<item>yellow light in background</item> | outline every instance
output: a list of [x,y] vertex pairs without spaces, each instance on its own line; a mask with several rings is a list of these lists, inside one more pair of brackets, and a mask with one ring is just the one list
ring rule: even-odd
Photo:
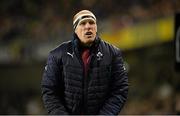
[[160,40],[161,39],[163,41],[169,41],[173,39],[174,33],[174,27],[173,29],[174,25],[174,19],[173,21],[174,17],[167,17],[169,18],[159,20],[158,22],[157,20],[157,29],[160,31],[156,34],[158,34]]
[[115,32],[111,33],[102,33],[102,35],[101,37],[108,42],[111,43],[124,50],[127,49],[131,49],[145,46],[163,42],[172,41],[173,39],[173,33],[174,35],[173,29],[174,25],[173,16],[169,16],[171,17],[161,18],[163,19],[154,20],[150,22],[143,23],[139,23],[132,26],[126,27]]

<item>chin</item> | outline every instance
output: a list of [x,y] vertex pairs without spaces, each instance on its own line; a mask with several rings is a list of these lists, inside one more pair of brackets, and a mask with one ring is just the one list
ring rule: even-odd
[[94,41],[96,39],[92,38],[87,38],[90,39],[86,42],[89,43],[90,43]]
[[92,44],[94,40],[91,40],[83,42],[85,45],[91,45]]

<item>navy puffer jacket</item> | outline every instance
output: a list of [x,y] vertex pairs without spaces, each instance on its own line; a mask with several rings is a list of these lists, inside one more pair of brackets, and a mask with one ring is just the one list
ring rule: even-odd
[[49,114],[89,114],[114,115],[118,114],[121,110],[127,98],[128,90],[128,79],[126,71],[124,67],[121,53],[119,49],[105,42],[97,37],[91,49],[91,53],[89,66],[87,75],[84,74],[84,70],[79,48],[79,43],[76,35],[73,40],[63,43],[59,46],[50,52],[45,69],[43,76],[41,86],[42,84],[42,95],[44,104]]

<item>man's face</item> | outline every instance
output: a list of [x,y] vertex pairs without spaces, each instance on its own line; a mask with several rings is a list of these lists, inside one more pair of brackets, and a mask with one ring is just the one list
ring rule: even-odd
[[95,22],[92,20],[83,20],[85,21],[81,21],[79,25],[76,27],[75,32],[79,38],[82,43],[86,45],[91,45],[91,44],[95,39],[97,30],[97,26],[96,22]]

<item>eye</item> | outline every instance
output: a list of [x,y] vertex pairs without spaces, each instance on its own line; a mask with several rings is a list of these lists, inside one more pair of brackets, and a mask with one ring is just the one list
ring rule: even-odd
[[80,25],[85,25],[87,23],[83,21],[83,22],[80,23]]
[[89,21],[89,24],[95,24],[95,22],[93,21]]

